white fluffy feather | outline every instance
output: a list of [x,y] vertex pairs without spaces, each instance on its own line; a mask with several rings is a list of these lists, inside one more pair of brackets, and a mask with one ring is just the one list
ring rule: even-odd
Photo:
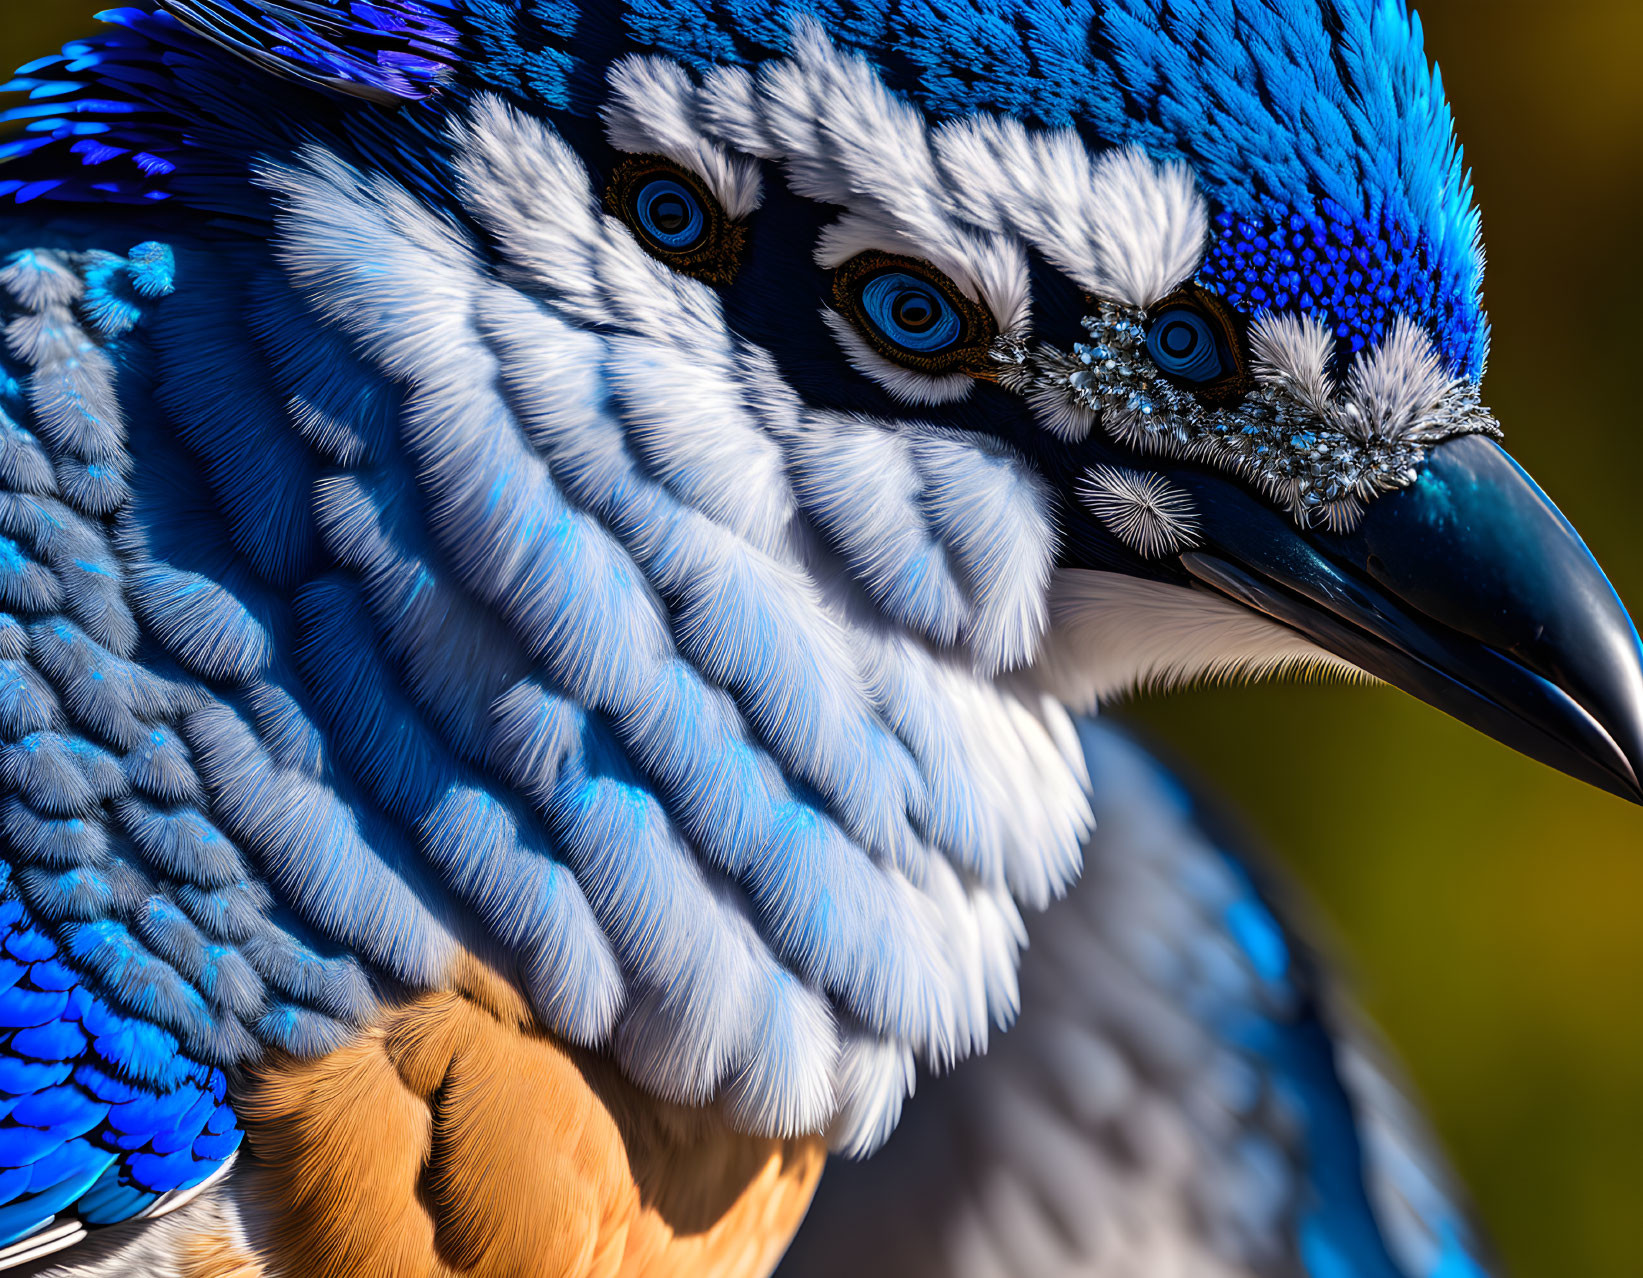
[[980,226],[1021,236],[1088,291],[1146,309],[1189,277],[1203,255],[1208,215],[1188,169],[1180,163],[1157,164],[1138,148],[1121,148],[1094,156],[1072,130],[1033,134],[1014,119],[982,116],[941,128],[935,144],[950,188],[964,215]]
[[1045,688],[1070,705],[1087,708],[1140,688],[1162,690],[1198,681],[1269,677],[1281,674],[1330,674],[1354,679],[1370,677],[1297,633],[1234,603],[1206,591],[1105,572],[1063,570],[1052,585],[1051,607],[1053,627],[1036,671]]
[[1280,388],[1321,417],[1328,418],[1334,411],[1335,388],[1328,367],[1334,356],[1335,339],[1318,317],[1288,312],[1262,312],[1251,327],[1249,335],[1253,374],[1257,379]]
[[1077,484],[1078,497],[1113,534],[1143,557],[1158,558],[1185,549],[1198,543],[1198,514],[1190,497],[1161,474],[1108,465],[1092,466]]
[[757,209],[763,196],[757,164],[744,155],[738,155],[708,136],[696,116],[696,87],[682,68],[667,59],[634,55],[616,62],[609,73],[611,98],[602,111],[611,145],[624,152],[663,155],[701,176],[731,219],[745,218]]
[[827,1134],[831,1149],[848,1157],[861,1158],[879,1148],[893,1131],[899,1119],[904,1099],[913,1092],[916,1075],[913,1054],[906,1045],[860,1033],[846,1035],[838,1058],[834,1089],[839,1102]]
[[1385,338],[1375,349],[1359,353],[1348,373],[1345,390],[1346,416],[1368,435],[1394,439],[1418,433],[1425,422],[1437,412],[1446,393],[1454,384],[1427,332],[1407,317],[1398,314]]

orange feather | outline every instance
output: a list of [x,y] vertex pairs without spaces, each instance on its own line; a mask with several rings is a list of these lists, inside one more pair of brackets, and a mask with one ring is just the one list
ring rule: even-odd
[[[820,1138],[777,1141],[735,1133],[717,1112],[662,1103],[629,1084],[610,1061],[531,1028],[511,989],[475,964],[460,983],[466,991],[429,994],[388,1012],[356,1041],[318,1061],[268,1060],[236,1095],[251,1157],[242,1185],[246,1231],[271,1271],[324,1278],[761,1278],[773,1268],[807,1208],[826,1154]],[[255,1278],[256,1271],[202,1263],[190,1278]]]

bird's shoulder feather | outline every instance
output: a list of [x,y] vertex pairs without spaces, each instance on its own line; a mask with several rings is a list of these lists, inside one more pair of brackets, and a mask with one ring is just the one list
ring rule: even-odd
[[[92,1228],[167,1211],[227,1168],[240,1141],[218,1053],[205,1050],[207,1038],[225,1047],[246,1034],[230,1007],[248,992],[245,965],[209,938],[173,894],[157,892],[132,847],[139,842],[176,851],[209,829],[174,723],[196,699],[184,683],[137,660],[138,634],[113,517],[130,495],[122,401],[142,383],[144,356],[134,336],[151,304],[171,288],[172,255],[157,242],[116,253],[85,237],[73,250],[26,246],[52,242],[19,221],[0,233],[4,333],[0,377],[0,787],[5,840],[0,886],[6,989],[0,996],[0,1110],[0,1266],[70,1246]],[[198,992],[209,985],[221,996],[214,1012]],[[198,895],[230,884],[193,882]]]

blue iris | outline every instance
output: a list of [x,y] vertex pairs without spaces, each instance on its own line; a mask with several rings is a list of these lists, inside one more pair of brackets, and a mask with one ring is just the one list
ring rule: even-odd
[[904,271],[888,271],[872,277],[861,289],[860,299],[864,316],[884,338],[903,349],[922,355],[937,353],[954,344],[962,334],[963,322],[956,308],[930,283]]
[[634,208],[640,229],[661,248],[672,251],[686,251],[695,247],[705,236],[708,221],[706,213],[695,193],[681,183],[669,178],[656,178],[644,184],[636,197]]
[[1147,332],[1146,345],[1153,360],[1161,371],[1184,381],[1199,384],[1215,381],[1230,371],[1211,324],[1201,313],[1189,307],[1177,306],[1165,310],[1154,318]]

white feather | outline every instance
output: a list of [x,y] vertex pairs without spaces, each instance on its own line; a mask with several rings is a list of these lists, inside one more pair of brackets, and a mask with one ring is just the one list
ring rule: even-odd
[[894,1129],[905,1097],[912,1094],[916,1074],[912,1052],[906,1045],[860,1033],[846,1034],[838,1058],[834,1089],[839,1102],[827,1135],[831,1149],[847,1157],[860,1158],[879,1148]]
[[1108,465],[1097,465],[1088,470],[1076,485],[1079,498],[1111,533],[1142,556],[1154,559],[1179,552],[1198,543],[1198,515],[1190,496],[1158,473]]
[[758,1024],[753,1047],[724,1088],[724,1099],[734,1120],[743,1129],[787,1137],[824,1130],[837,1106],[833,1083],[839,1052],[837,1029],[826,999],[812,990],[801,988],[792,976],[781,973],[767,990],[763,1005],[751,1014]]
[[1253,679],[1288,674],[1329,674],[1353,679],[1370,677],[1291,630],[1207,591],[1106,572],[1063,570],[1052,585],[1053,628],[1036,671],[1044,688],[1070,705],[1087,708],[1139,688],[1162,690],[1202,680]]
[[1251,326],[1249,337],[1253,375],[1259,380],[1279,388],[1321,417],[1327,419],[1333,414],[1335,390],[1328,368],[1335,352],[1335,339],[1326,326],[1315,316],[1284,312],[1263,312]]
[[1072,130],[1032,134],[1018,120],[979,115],[941,128],[935,143],[950,188],[964,215],[979,226],[1021,236],[1089,292],[1145,309],[1170,292],[1195,270],[1203,254],[1208,214],[1185,165],[1156,163],[1138,148],[1117,149],[1094,156]]
[[585,327],[617,330],[676,346],[697,359],[727,359],[729,346],[719,295],[708,285],[673,272],[645,252],[625,225],[602,211],[582,160],[550,127],[490,95],[481,95],[465,117],[451,124],[460,189],[466,209],[494,236],[514,277],[561,315]]
[[736,154],[707,135],[696,115],[696,87],[682,68],[667,59],[634,55],[615,62],[608,76],[612,95],[602,111],[611,145],[624,152],[663,155],[700,176],[732,219],[743,219],[758,209],[762,196],[758,165],[746,156]]
[[1359,354],[1348,373],[1345,390],[1347,414],[1368,435],[1394,439],[1416,434],[1427,419],[1437,413],[1446,394],[1454,384],[1427,332],[1407,316],[1399,314],[1379,346]]

